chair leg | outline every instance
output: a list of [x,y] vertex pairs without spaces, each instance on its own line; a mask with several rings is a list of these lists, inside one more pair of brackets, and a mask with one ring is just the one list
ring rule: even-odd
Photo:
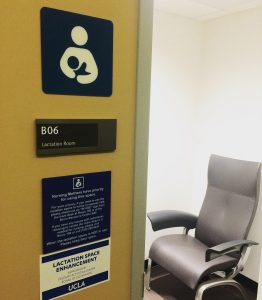
[[150,285],[151,277],[151,273],[152,261],[149,257],[148,259],[148,263],[145,279],[145,284],[146,290],[150,291],[151,290]]
[[228,285],[236,287],[240,292],[243,298],[243,299],[247,299],[246,293],[242,286],[239,283],[232,279],[214,279],[200,285],[197,290],[196,293],[195,300],[202,300],[203,295],[205,291],[209,289],[214,287]]

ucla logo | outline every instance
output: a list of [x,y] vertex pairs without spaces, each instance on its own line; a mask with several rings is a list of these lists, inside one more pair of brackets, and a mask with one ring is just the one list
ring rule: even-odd
[[81,288],[85,287],[85,283],[83,280],[82,283],[78,282],[70,285],[69,286],[68,290],[71,291],[77,290]]

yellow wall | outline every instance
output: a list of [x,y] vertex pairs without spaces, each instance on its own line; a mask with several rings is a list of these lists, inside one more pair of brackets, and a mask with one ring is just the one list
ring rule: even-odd
[[[0,298],[4,300],[37,300],[39,296],[39,256],[42,252],[41,213],[41,178],[108,170],[112,170],[111,236],[111,281],[82,291],[60,299],[84,299],[92,300],[107,299],[126,300],[130,298],[131,214],[133,166],[135,96],[138,1],[130,0],[97,0],[93,1],[75,0],[54,0],[50,1],[22,0],[1,0],[0,9],[0,36],[1,40],[0,55],[0,109],[1,113],[0,124],[1,152],[0,191],[0,251],[1,281]],[[114,24],[114,57],[113,80],[113,95],[108,98],[50,95],[44,94],[41,89],[40,10],[43,6],[55,8],[112,20]],[[35,129],[34,122],[36,118],[114,118],[118,119],[117,142],[117,149],[114,153],[64,156],[44,158],[37,158],[35,154]]]

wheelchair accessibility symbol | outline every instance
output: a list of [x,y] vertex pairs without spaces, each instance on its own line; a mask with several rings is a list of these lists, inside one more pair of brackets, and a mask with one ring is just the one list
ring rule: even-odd
[[[92,54],[89,50],[85,48],[73,47],[68,47],[65,51],[60,61],[60,67],[65,76],[72,79],[76,79],[78,83],[83,84],[89,84],[93,82],[97,79],[98,75],[98,68],[95,60]],[[71,32],[71,37],[74,43],[78,46],[83,46],[87,44],[88,40],[88,34],[86,29],[80,26],[75,26]]]

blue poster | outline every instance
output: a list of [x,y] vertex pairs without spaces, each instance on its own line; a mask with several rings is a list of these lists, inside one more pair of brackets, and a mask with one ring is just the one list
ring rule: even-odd
[[83,174],[42,179],[42,193],[43,249],[43,253],[48,253],[61,250],[110,237],[110,214],[111,192],[111,171],[104,172]]

